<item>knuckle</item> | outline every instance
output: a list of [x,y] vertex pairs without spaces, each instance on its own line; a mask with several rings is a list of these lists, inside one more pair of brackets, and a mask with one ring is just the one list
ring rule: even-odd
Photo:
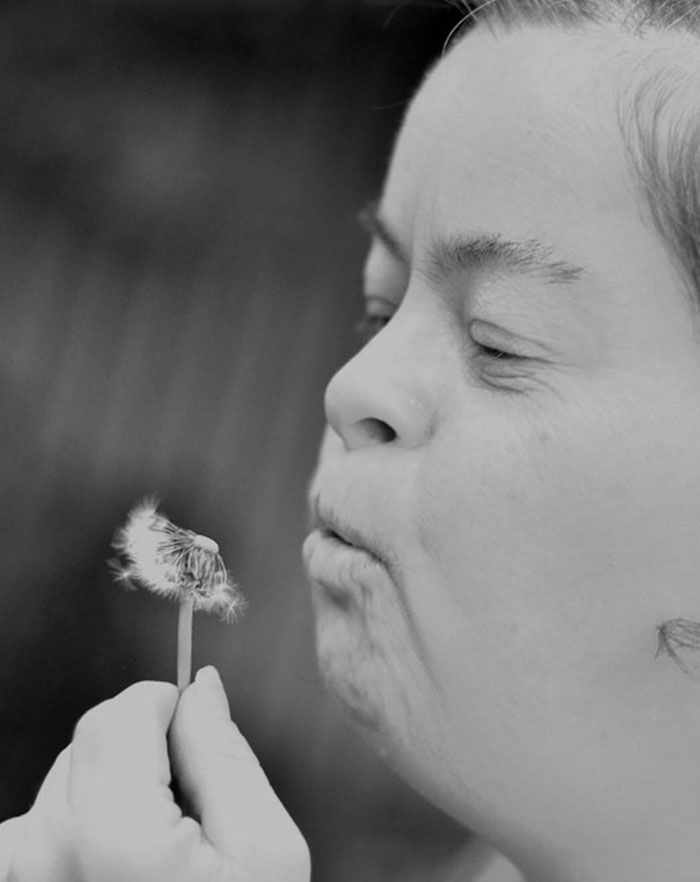
[[118,731],[125,726],[137,721],[141,725],[157,718],[156,707],[159,701],[170,703],[174,709],[178,694],[176,686],[168,683],[152,681],[143,681],[131,685],[116,696],[102,702],[86,711],[79,719],[74,729],[73,742],[88,747],[103,739],[108,733]]
[[177,688],[174,684],[160,681],[140,681],[130,685],[115,698],[128,700],[133,699],[150,703],[159,698],[170,698],[176,700],[178,696],[178,692]]
[[108,707],[108,701],[91,708],[81,716],[75,726],[73,734],[73,744],[79,747],[88,746],[92,746],[96,740],[101,739],[103,735],[109,726],[110,709]]

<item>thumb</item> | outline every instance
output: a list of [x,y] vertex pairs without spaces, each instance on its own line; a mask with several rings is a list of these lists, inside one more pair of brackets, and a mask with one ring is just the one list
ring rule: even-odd
[[228,702],[218,674],[212,666],[199,671],[194,683],[182,693],[170,731],[170,750],[173,767],[185,803],[201,825],[206,837],[220,854],[254,865],[270,851],[271,845],[293,842],[300,834],[272,789],[254,753],[230,717]]

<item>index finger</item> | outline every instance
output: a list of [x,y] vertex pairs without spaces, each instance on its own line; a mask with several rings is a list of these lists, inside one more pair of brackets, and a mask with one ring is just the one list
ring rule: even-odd
[[171,777],[167,748],[167,731],[173,716],[178,696],[177,688],[172,684],[156,682],[141,682],[131,686],[115,697],[89,710],[77,724],[72,745],[68,787],[68,802],[74,810],[84,813],[107,811],[132,814],[166,796],[173,800],[168,787]]

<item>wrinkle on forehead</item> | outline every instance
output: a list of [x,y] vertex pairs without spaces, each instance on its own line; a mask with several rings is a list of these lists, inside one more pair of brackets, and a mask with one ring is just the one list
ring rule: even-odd
[[[443,209],[445,199],[452,200],[463,221],[486,225],[493,195],[502,206],[512,202],[511,216],[515,224],[518,214],[536,219],[539,205],[544,215],[550,201],[559,204],[558,212],[576,217],[579,200],[587,199],[595,211],[618,210],[619,204],[629,203],[633,184],[626,178],[623,145],[616,125],[614,89],[602,74],[600,65],[581,40],[540,27],[529,34],[514,34],[502,40],[477,29],[434,68],[411,106],[397,144],[383,199],[386,217],[407,244],[416,241],[418,233],[435,231],[416,228]],[[575,50],[592,73],[588,81],[582,69],[566,74]],[[559,66],[566,63],[565,74],[562,78]],[[511,232],[521,235],[526,231],[514,228]],[[462,230],[441,230],[443,234]]]
[[[661,298],[683,308],[666,336],[685,338],[694,331],[682,273],[667,241],[643,210],[636,173],[620,129],[618,108],[643,45],[645,53],[658,45],[652,36],[645,42],[618,34],[605,66],[598,64],[601,42],[591,56],[586,54],[586,41],[540,28],[527,44],[519,33],[500,40],[476,30],[470,37],[474,51],[461,44],[432,72],[409,111],[397,143],[379,210],[410,260],[406,268],[389,260],[386,250],[376,245],[367,269],[372,294],[389,294],[396,304],[411,294],[414,305],[424,296],[440,298],[448,294],[445,287],[423,285],[417,270],[426,259],[432,243],[475,233],[494,233],[509,239],[531,236],[547,243],[573,263],[587,267],[596,284],[586,284],[576,307],[596,322],[603,315],[622,314],[642,324]],[[564,115],[555,113],[567,91],[565,84],[557,81],[556,100],[543,96],[528,109],[522,97],[534,93],[536,83],[546,82],[545,72],[550,79],[568,80],[571,95],[587,94],[588,108],[580,101]],[[648,326],[649,344],[656,352],[663,349],[655,323]],[[596,74],[593,86],[585,79],[589,70]],[[587,69],[573,62],[580,55]],[[504,83],[500,91],[493,86],[493,81]],[[550,56],[544,50],[557,43]]]
[[[539,25],[501,35],[478,26],[455,45],[427,76],[408,113],[397,143],[382,202],[387,218],[408,246],[418,238],[420,224],[429,226],[446,196],[464,203],[463,217],[479,226],[485,211],[488,216],[490,195],[513,203],[507,219],[531,218],[533,223],[554,213],[575,227],[586,209],[590,218],[607,218],[609,230],[616,234],[637,221],[647,227],[647,247],[664,253],[664,262],[671,266],[663,241],[643,216],[638,195],[638,175],[629,157],[620,126],[619,109],[636,69],[644,69],[643,58],[666,44],[666,54],[688,57],[689,39],[686,35],[651,33],[644,39],[610,25],[568,31]],[[576,235],[597,235],[591,224],[569,236],[572,243]],[[589,243],[594,250],[599,246],[597,240]]]

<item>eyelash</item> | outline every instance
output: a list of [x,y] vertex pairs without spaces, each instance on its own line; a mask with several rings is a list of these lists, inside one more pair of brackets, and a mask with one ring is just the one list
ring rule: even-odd
[[[391,316],[376,314],[364,314],[356,325],[354,330],[360,341],[363,346],[370,342],[391,320]],[[520,357],[514,353],[487,346],[472,339],[473,345],[475,346],[479,354],[490,359],[503,361],[516,359]]]
[[391,316],[371,314],[364,314],[355,326],[354,331],[363,346],[370,342],[391,320]]

